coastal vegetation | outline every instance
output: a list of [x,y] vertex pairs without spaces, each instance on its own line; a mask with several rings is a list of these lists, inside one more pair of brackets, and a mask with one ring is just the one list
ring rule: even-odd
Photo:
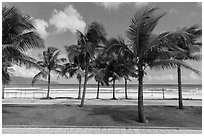
[[[97,83],[97,94],[96,98],[99,99],[100,85],[108,85],[112,83],[113,89],[113,95],[112,99],[117,99],[115,95],[115,82],[120,79],[124,79],[125,85],[125,98],[128,99],[127,90],[127,81],[133,78],[138,79],[138,106],[137,110],[131,110],[131,116],[133,111],[138,113],[138,117],[134,116],[138,121],[144,123],[151,119],[149,110],[144,108],[143,99],[143,80],[147,73],[145,72],[146,68],[163,70],[164,69],[177,69],[178,75],[179,109],[183,109],[182,99],[181,78],[181,68],[185,68],[199,74],[199,71],[188,65],[185,61],[189,59],[194,60],[200,60],[202,56],[196,52],[200,51],[202,43],[197,41],[201,36],[202,32],[199,26],[195,25],[174,31],[167,31],[159,34],[155,34],[154,31],[160,20],[167,14],[161,13],[157,7],[152,7],[146,6],[136,11],[137,12],[131,19],[129,27],[126,32],[126,37],[118,36],[118,38],[107,38],[107,34],[103,25],[96,21],[93,21],[89,26],[88,24],[84,33],[76,29],[77,40],[77,44],[67,45],[64,48],[67,54],[67,58],[60,58],[60,51],[54,47],[49,47],[43,52],[39,62],[24,53],[27,51],[36,48],[44,48],[44,44],[43,41],[34,30],[35,30],[30,17],[22,15],[16,7],[3,7],[2,16],[2,81],[3,87],[9,83],[9,78],[10,74],[9,69],[13,65],[24,65],[28,68],[33,67],[41,70],[33,77],[32,86],[38,78],[43,78],[47,79],[48,89],[47,94],[47,98],[50,98],[49,94],[50,90],[51,70],[61,76],[72,78],[75,74],[79,82],[78,99],[81,99],[80,107],[84,106],[87,84],[88,80],[93,77]],[[82,98],[81,95],[81,86],[83,80],[83,85]],[[149,114],[147,119],[145,113]],[[2,89],[2,93],[4,94],[4,89]],[[93,113],[96,114],[104,114],[102,113]],[[165,110],[161,110],[163,113]]]

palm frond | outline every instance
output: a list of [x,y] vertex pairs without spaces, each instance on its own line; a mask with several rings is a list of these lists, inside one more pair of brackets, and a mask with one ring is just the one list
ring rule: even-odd
[[47,78],[47,74],[42,71],[39,72],[39,73],[34,76],[32,82],[32,87],[34,85],[39,78]]
[[13,45],[15,45],[18,50],[19,48],[19,50],[24,52],[34,48],[44,48],[44,41],[39,37],[37,33],[33,32],[27,32],[29,33],[25,33],[18,35],[14,41]]
[[127,36],[131,42],[132,46],[133,46],[133,50],[137,57],[138,56],[143,54],[143,53],[149,45],[150,44],[149,42],[152,34],[151,34],[154,29],[156,26],[158,22],[165,14],[165,13],[155,15],[157,14],[158,8],[156,7],[152,8],[152,7],[147,6],[137,11],[135,15],[131,20],[131,26],[130,24],[129,29],[127,32]]
[[199,74],[201,73],[197,70],[186,64],[185,62],[177,60],[159,60],[161,61],[156,61],[154,62],[150,65],[149,65],[151,69],[174,69],[178,67],[182,67],[186,69],[191,70],[191,71],[197,73],[195,74]]
[[106,35],[107,35],[104,27],[103,26],[103,25],[96,21],[94,21],[87,27],[87,31],[86,36],[89,41],[95,45],[99,45],[97,44],[102,43],[106,41]]

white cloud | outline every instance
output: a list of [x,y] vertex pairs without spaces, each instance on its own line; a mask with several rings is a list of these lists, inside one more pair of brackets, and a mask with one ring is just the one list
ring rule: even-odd
[[167,75],[157,76],[152,76],[148,75],[146,76],[147,80],[151,81],[154,80],[160,81],[169,80],[175,80],[176,78],[174,75],[170,74],[165,74]]
[[13,66],[14,72],[13,74],[16,76],[25,77],[33,78],[39,71],[40,70],[34,69],[27,69],[24,67],[20,67],[16,65]]
[[105,9],[114,10],[118,9],[121,5],[127,4],[131,5],[132,4],[136,6],[134,7],[142,7],[147,5],[149,3],[147,2],[97,2],[96,5],[100,5],[104,7]]
[[198,7],[202,7],[202,2],[198,2],[196,3]]
[[65,11],[59,11],[55,9],[54,10],[54,11],[51,18],[50,18],[49,22],[50,24],[55,26],[57,30],[57,32],[67,32],[65,31],[69,30],[73,33],[75,33],[77,28],[79,30],[83,32],[84,32],[85,26],[86,28],[86,24],[83,19],[83,18],[73,6],[74,5],[70,5],[63,10]]
[[148,5],[148,2],[135,2],[135,6],[138,7],[142,7]]
[[34,22],[34,26],[35,26],[37,30],[36,30],[43,39],[47,37],[48,35],[48,31],[47,33],[46,28],[48,28],[48,24],[45,20],[41,19],[35,19]]
[[191,79],[196,80],[200,79],[198,75],[193,72],[191,72],[189,76],[190,76]]
[[148,75],[146,76],[147,80],[151,81],[152,80],[153,80],[152,76]]
[[123,2],[98,2],[95,4],[104,6],[104,8],[109,9],[118,9],[122,3],[123,4],[125,3]]
[[169,10],[169,14],[172,14],[170,15],[174,14],[178,14],[179,12],[179,11],[173,8]]
[[189,15],[193,16],[197,16],[197,13],[193,11],[189,13],[191,14]]

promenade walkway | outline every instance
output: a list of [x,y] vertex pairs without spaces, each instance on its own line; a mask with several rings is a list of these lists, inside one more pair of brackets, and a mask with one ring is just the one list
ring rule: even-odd
[[129,129],[123,128],[3,128],[2,131],[3,134],[202,134],[202,130],[192,130],[171,128],[151,128],[143,129],[127,128]]
[[[9,99],[4,99],[2,102],[2,104],[47,104],[66,104],[75,105],[79,105],[81,100],[77,99],[55,99],[45,100],[26,98],[25,99],[19,98],[7,98]],[[116,100],[106,99],[86,99],[85,102],[86,105],[137,105],[138,101],[133,99],[127,99],[129,100],[121,99]],[[163,105],[174,106],[178,105],[178,100],[159,99],[145,99],[144,101],[144,105]],[[183,100],[184,107],[185,106],[202,106],[202,100],[200,99],[196,100]]]

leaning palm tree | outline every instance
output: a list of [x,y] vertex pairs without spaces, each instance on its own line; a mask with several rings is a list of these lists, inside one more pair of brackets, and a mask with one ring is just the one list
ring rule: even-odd
[[74,62],[73,61],[76,56],[83,59],[79,59],[80,61],[80,65],[81,69],[85,71],[84,82],[83,92],[80,106],[83,107],[84,105],[85,96],[86,92],[86,87],[88,79],[88,73],[90,70],[92,66],[90,65],[91,63],[91,61],[93,61],[95,57],[95,53],[97,48],[101,48],[101,43],[103,43],[106,39],[105,40],[106,33],[104,27],[100,24],[97,22],[95,21],[90,24],[92,25],[87,26],[85,34],[77,30],[77,35],[78,41],[77,45],[72,45],[68,47],[67,51],[69,55],[70,62]]
[[62,67],[61,63],[66,61],[66,59],[64,58],[59,58],[60,52],[57,48],[53,47],[48,47],[47,50],[43,51],[42,60],[37,62],[40,66],[44,68],[44,69],[34,76],[32,81],[32,85],[34,85],[34,84],[37,80],[37,79],[42,77],[43,78],[47,78],[48,82],[48,86],[47,97],[49,100],[50,96],[49,98],[50,86],[50,81],[51,75],[50,77],[51,71],[53,71],[58,74],[60,74],[61,73],[60,68]]
[[135,16],[131,19],[131,26],[130,24],[129,29],[127,32],[127,37],[129,38],[132,49],[134,56],[134,60],[136,64],[138,71],[138,117],[140,122],[146,122],[146,119],[144,115],[143,94],[143,80],[146,68],[149,67],[152,69],[156,69],[175,68],[179,65],[186,68],[190,69],[192,68],[182,61],[171,59],[171,57],[177,55],[179,51],[176,50],[172,51],[168,50],[168,47],[170,43],[167,42],[167,40],[161,41],[161,40],[164,36],[170,32],[165,32],[158,35],[153,34],[153,31],[157,25],[159,20],[166,14],[164,13],[158,13],[158,9],[159,8],[146,6],[136,12]]
[[[165,36],[173,46],[172,45],[171,50],[175,50],[175,48],[180,50],[180,54],[179,52],[176,56],[173,56],[174,59],[182,61],[188,60],[192,60],[197,61],[201,60],[201,54],[196,53],[196,52],[200,52],[202,43],[198,41],[198,38],[200,38],[202,34],[202,30],[200,28],[199,30],[199,25],[194,25],[190,27],[189,28],[185,27],[172,32],[167,34]],[[181,67],[179,64],[177,68],[178,80],[178,87],[179,109],[183,109],[182,95],[181,76]],[[194,69],[190,69],[194,72],[198,74],[200,72]],[[163,39],[165,39],[164,37]]]

